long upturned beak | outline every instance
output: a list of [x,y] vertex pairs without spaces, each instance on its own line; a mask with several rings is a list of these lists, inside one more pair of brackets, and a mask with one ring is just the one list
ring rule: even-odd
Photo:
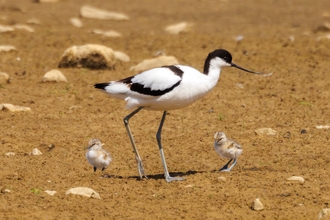
[[248,70],[237,65],[233,63],[231,63],[231,66],[239,69],[253,74],[263,74],[263,72],[256,72],[249,70]]

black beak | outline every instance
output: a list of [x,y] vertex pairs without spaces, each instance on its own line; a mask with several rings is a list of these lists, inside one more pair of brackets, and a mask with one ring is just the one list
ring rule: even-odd
[[239,69],[253,74],[262,74],[262,72],[256,72],[249,70],[243,68],[233,63],[231,63],[231,66]]

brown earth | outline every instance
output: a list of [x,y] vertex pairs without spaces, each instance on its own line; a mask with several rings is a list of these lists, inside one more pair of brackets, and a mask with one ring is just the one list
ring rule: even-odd
[[[330,59],[330,41],[326,39],[316,41],[317,37],[325,34],[326,28],[318,28],[325,22],[330,22],[328,0],[309,0],[277,1],[269,0],[223,1],[201,0],[139,1],[117,0],[110,1],[64,0],[57,3],[39,3],[29,0],[1,0],[0,5],[0,24],[6,25],[21,24],[32,18],[38,18],[42,24],[33,26],[36,31],[32,33],[22,30],[0,34],[0,45],[13,44],[18,51],[0,53],[0,71],[10,74],[11,84],[2,84],[0,90],[0,102],[30,107],[32,112],[20,113],[0,111],[0,188],[0,219],[317,219],[322,208],[329,208],[330,197],[329,148],[330,129],[316,129],[315,125],[330,125],[330,83],[329,79]],[[234,69],[225,69],[217,86],[205,97],[186,109],[169,112],[163,131],[163,144],[169,170],[173,176],[184,176],[185,181],[166,183],[163,178],[163,171],[155,138],[161,112],[142,111],[130,121],[133,132],[149,178],[140,182],[133,153],[122,119],[128,112],[123,101],[112,99],[93,88],[93,84],[122,78],[133,74],[129,68],[159,51],[175,56],[183,64],[189,65],[201,70],[206,55],[217,48],[224,48],[232,53],[234,62],[244,67],[258,71],[273,72],[269,77],[253,75]],[[73,45],[82,45],[88,43],[98,43],[125,52],[131,57],[130,63],[117,63],[115,70],[61,69],[69,83],[41,83],[42,76],[49,70],[56,68],[65,49]],[[217,171],[226,161],[218,156],[213,147],[213,134],[217,131],[222,131],[242,145],[244,150],[232,172],[223,174]],[[111,11],[124,12],[130,16],[130,21],[107,21],[83,19],[84,27],[79,29],[70,25],[69,18],[79,16],[79,9],[84,3]],[[86,160],[84,148],[92,137],[99,138],[111,154],[114,160],[104,172],[111,178],[99,178],[103,175],[100,170],[95,173]],[[195,23],[190,32],[174,36],[164,34],[163,27],[181,21]],[[101,200],[64,194],[68,189],[79,186],[90,187],[100,194]],[[106,38],[89,32],[94,28],[116,30],[124,35],[120,38]],[[255,130],[264,126],[278,131],[275,136],[260,136],[255,134]],[[265,207],[262,211],[251,210],[251,202],[258,197]],[[287,178],[294,175],[305,177],[305,184],[287,182]],[[29,152],[36,147],[44,153],[40,156],[30,156]],[[58,191],[54,196],[46,195],[45,190]],[[245,38],[239,43],[233,39],[241,34]],[[15,156],[4,156],[8,152],[15,152]],[[46,149],[51,143],[56,147],[51,150]]]

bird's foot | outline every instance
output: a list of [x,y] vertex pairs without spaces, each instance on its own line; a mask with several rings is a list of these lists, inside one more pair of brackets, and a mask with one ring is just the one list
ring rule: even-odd
[[181,177],[176,177],[166,176],[165,177],[166,182],[178,181],[182,181],[186,179]]
[[230,172],[231,170],[227,168],[222,168],[218,171],[223,172]]
[[143,179],[143,177],[147,179],[148,179],[147,175],[145,174],[144,169],[142,162],[142,160],[139,160],[137,161],[138,165],[138,171],[141,179]]

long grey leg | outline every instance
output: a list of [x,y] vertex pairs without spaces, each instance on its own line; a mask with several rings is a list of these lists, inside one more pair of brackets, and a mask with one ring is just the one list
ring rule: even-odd
[[[235,159],[230,159],[228,163],[222,168],[219,170],[222,171],[230,172],[236,164],[237,162],[237,160]],[[229,163],[233,160],[234,160],[232,164],[228,169],[228,167]]]
[[224,171],[228,169],[228,166],[233,159],[231,159],[218,171]]
[[237,161],[235,158],[234,161],[232,165],[228,168],[228,171],[231,171],[234,166],[236,165]]
[[140,107],[138,108],[124,118],[124,123],[129,137],[135,154],[136,159],[138,166],[138,170],[141,180],[143,177],[143,176],[147,179],[148,179],[144,171],[144,170],[141,157],[140,156],[136,147],[136,145],[132,134],[130,128],[129,123],[129,119],[141,110],[144,108],[142,107]]
[[167,182],[176,181],[184,180],[184,178],[180,177],[171,177],[169,174],[168,169],[166,163],[165,157],[162,146],[161,141],[161,133],[162,129],[166,116],[167,112],[165,111],[164,111],[159,127],[158,131],[157,132],[156,137],[159,149],[162,162],[164,170],[164,175]]

